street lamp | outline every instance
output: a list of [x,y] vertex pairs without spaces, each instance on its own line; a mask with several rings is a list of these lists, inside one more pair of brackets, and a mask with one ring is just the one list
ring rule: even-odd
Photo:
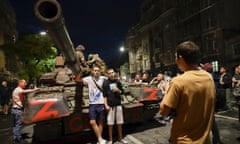
[[119,50],[121,51],[119,52],[124,52],[125,50],[124,46],[121,46]]
[[43,36],[47,35],[47,32],[46,31],[42,31],[39,33],[42,37]]
[[126,80],[130,77],[129,74],[129,69],[128,54],[128,48],[126,48],[123,46],[122,45],[119,49],[120,53],[120,59],[119,61],[120,65],[120,69],[119,74],[120,72],[120,76],[123,80],[128,81]]

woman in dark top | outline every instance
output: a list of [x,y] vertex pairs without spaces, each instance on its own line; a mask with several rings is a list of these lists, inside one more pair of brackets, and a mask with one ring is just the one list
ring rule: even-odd
[[11,96],[11,91],[9,87],[8,88],[7,83],[6,81],[2,81],[2,83],[0,89],[1,102],[3,114],[7,115],[8,113],[9,108],[9,104]]

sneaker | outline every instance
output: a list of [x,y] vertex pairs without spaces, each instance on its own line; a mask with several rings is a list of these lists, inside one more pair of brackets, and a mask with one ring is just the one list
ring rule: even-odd
[[108,141],[107,144],[113,144],[113,141]]
[[171,117],[169,116],[164,116],[163,119],[164,121],[169,122],[171,119]]
[[123,139],[119,141],[121,144],[127,144],[129,143],[125,140]]
[[105,139],[101,139],[99,142],[99,144],[107,144],[107,141]]
[[168,123],[166,121],[162,120],[158,120],[158,122],[162,125],[166,125]]

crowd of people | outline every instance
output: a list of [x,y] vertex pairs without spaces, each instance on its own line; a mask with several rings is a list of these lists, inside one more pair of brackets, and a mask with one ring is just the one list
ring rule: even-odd
[[[198,46],[192,41],[187,41],[179,44],[176,48],[175,58],[178,66],[183,72],[174,76],[164,73],[159,73],[154,77],[151,80],[148,73],[136,74],[133,83],[148,85],[159,88],[164,96],[160,104],[160,115],[167,117],[171,116],[173,120],[169,142],[172,144],[182,143],[221,144],[220,138],[214,115],[216,109],[215,104],[220,94],[225,98],[224,109],[232,111],[232,97],[238,98],[240,94],[240,65],[235,67],[235,72],[232,76],[225,66],[220,67],[219,75],[214,72],[210,63],[200,64],[200,51]],[[83,85],[89,88],[89,122],[97,138],[99,144],[113,143],[113,127],[116,122],[117,127],[118,137],[119,143],[125,144],[129,143],[124,139],[122,125],[124,124],[123,109],[121,103],[121,97],[124,91],[120,78],[116,78],[116,74],[113,68],[106,69],[106,75],[101,74],[101,66],[93,65],[91,69],[91,74],[82,78]],[[11,111],[14,120],[13,133],[14,142],[20,142],[22,139],[20,131],[22,126],[22,121],[24,105],[24,94],[30,93],[39,90],[39,88],[27,89],[24,87],[28,84],[24,79],[20,79],[16,88],[12,90],[8,87],[6,81],[2,81],[2,85],[0,90],[1,102],[3,114],[7,115],[9,111],[9,104],[12,104]],[[105,122],[105,117],[108,128],[108,141],[102,137],[103,129]],[[210,132],[214,133],[211,139],[210,137]]]
[[[212,73],[212,67],[207,67],[208,63],[199,67],[199,48],[195,43],[188,41],[177,46],[176,53],[176,60],[178,67],[184,72],[177,76],[171,77],[163,73],[158,73],[156,77],[149,79],[149,73],[136,74],[133,83],[153,86],[159,88],[164,96],[160,106],[160,114],[167,117],[172,116],[173,121],[170,139],[170,143],[208,143],[221,144],[218,128],[214,118],[216,95],[216,89],[222,89],[226,98],[226,108],[230,111],[232,107],[231,102],[231,85],[239,82],[233,80],[238,77],[231,77],[224,66],[220,68],[220,73],[218,77]],[[101,137],[104,111],[107,112],[107,122],[109,133],[109,143],[112,143],[112,134],[114,122],[114,117],[116,120],[118,131],[118,140],[123,143],[127,142],[123,139],[122,132],[122,125],[124,121],[121,104],[120,95],[123,91],[121,83],[119,79],[114,78],[114,69],[107,69],[107,80],[100,76],[99,67],[94,67],[91,76],[83,79],[84,83],[89,86],[90,106],[90,122],[94,130],[100,144],[108,142]],[[98,114],[101,119],[97,122],[96,122]],[[210,136],[210,132],[212,132],[213,136],[211,140]],[[98,104],[94,102],[100,100]]]
[[[213,135],[211,142],[218,144],[222,143],[220,139],[218,128],[215,120],[214,113],[220,110],[229,111],[233,111],[233,105],[232,101],[234,97],[239,106],[240,88],[240,65],[235,66],[235,71],[233,75],[225,66],[220,66],[219,72],[214,72],[211,63],[200,64],[200,59],[199,48],[193,41],[187,41],[178,45],[176,51],[176,62],[179,68],[182,72],[172,76],[162,73],[158,73],[156,77],[149,79],[147,72],[142,74],[137,73],[133,82],[136,84],[144,84],[156,87],[160,89],[164,96],[160,106],[160,113],[164,116],[173,115],[173,122],[171,138],[170,139],[171,143],[210,143],[209,132],[211,131]],[[205,123],[205,127],[198,127],[204,123]],[[201,114],[196,117],[196,113]]]
[[[220,72],[214,72],[213,69],[212,65],[209,63],[201,64],[201,63],[197,65],[198,68],[204,70],[208,72],[212,75],[214,81],[216,92],[216,97],[215,110],[218,111],[223,111],[221,110],[227,111],[231,111],[233,110],[233,106],[234,104],[238,104],[240,99],[240,65],[236,65],[234,68],[234,72],[233,73],[224,66],[220,66],[219,71]],[[174,75],[167,74],[167,72],[162,72],[158,73],[155,77],[151,78],[150,78],[148,73],[146,72],[141,73],[143,74],[139,73],[136,74],[132,83],[155,87],[159,88],[164,95],[170,84],[172,78],[173,78],[182,74],[184,72],[178,73]],[[235,103],[232,102],[235,101]]]

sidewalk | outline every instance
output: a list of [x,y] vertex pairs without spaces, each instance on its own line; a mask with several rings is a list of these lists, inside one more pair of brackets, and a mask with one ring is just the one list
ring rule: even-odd
[[1,144],[12,144],[13,142],[12,131],[12,127],[13,123],[12,116],[10,115],[4,115],[0,114],[0,136]]
[[220,117],[230,119],[239,121],[238,120],[239,118],[238,109],[234,109],[231,111],[220,111],[215,114],[216,117]]
[[232,110],[218,110],[215,114],[217,117],[228,118],[228,119],[239,120],[240,116],[239,115],[239,107],[235,100],[235,98],[232,102]]

